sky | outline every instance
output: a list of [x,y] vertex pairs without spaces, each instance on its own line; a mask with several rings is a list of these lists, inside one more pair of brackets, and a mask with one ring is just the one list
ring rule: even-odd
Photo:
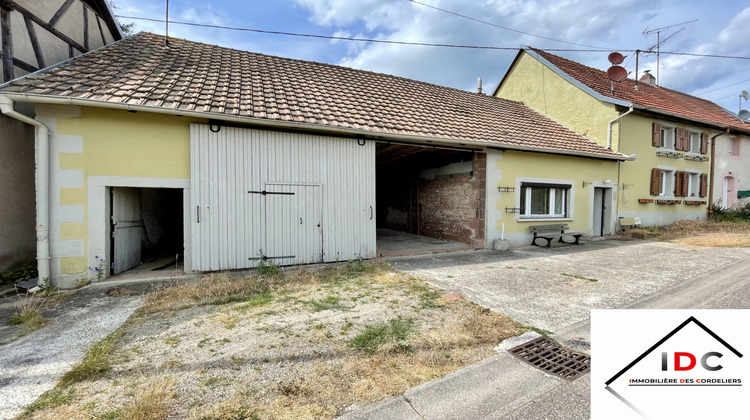
[[[477,78],[482,78],[485,92],[491,93],[510,66],[520,47],[526,45],[542,49],[570,50],[551,53],[603,70],[609,68],[608,53],[617,51],[626,56],[624,64],[632,79],[635,75],[635,49],[646,51],[657,44],[657,33],[645,34],[647,30],[662,29],[658,39],[662,41],[658,70],[660,85],[710,100],[735,113],[741,108],[750,110],[750,102],[739,98],[742,90],[750,91],[750,60],[674,55],[669,52],[742,57],[750,58],[750,0],[474,0],[422,0],[418,2],[486,22],[480,22],[406,0],[169,0],[169,21],[287,32],[412,42],[504,47],[511,50],[454,48],[402,45],[297,37],[169,24],[169,36],[266,54],[327,63],[380,72],[466,90],[476,90]],[[116,15],[160,19],[166,18],[166,0],[114,0]],[[134,30],[165,34],[165,24],[120,17],[120,23],[134,23]],[[657,54],[641,54],[639,61],[639,76],[645,69],[657,74]]]

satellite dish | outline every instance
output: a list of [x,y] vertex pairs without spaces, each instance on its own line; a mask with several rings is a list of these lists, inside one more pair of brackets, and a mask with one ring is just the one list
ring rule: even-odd
[[749,92],[743,90],[740,95],[743,99],[747,100],[750,99],[750,93],[747,93]]
[[746,121],[750,120],[750,111],[746,110],[740,110],[738,114],[738,116],[741,120]]
[[608,78],[612,81],[619,82],[625,78],[628,74],[627,70],[623,67],[617,65],[610,67],[607,71]]
[[613,52],[608,55],[608,60],[611,64],[615,65],[619,65],[623,62],[625,58],[621,53],[617,52]]

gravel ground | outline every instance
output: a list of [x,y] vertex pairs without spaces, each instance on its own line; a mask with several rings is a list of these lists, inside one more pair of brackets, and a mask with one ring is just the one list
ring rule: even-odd
[[142,304],[142,299],[137,297],[112,298],[105,295],[105,289],[90,287],[75,293],[47,311],[52,323],[42,329],[0,347],[0,418],[5,419],[14,417],[21,413],[24,407],[33,402],[43,393],[53,388],[58,380],[75,364],[80,361],[86,349],[94,343],[99,341],[116,329]]
[[[444,295],[420,280],[395,272],[378,272],[341,281],[287,286],[235,302],[218,305],[200,305],[178,310],[165,310],[137,316],[126,324],[123,335],[112,358],[112,368],[101,378],[72,385],[65,403],[33,412],[31,418],[132,418],[137,405],[156,404],[147,411],[175,418],[242,418],[255,414],[264,419],[331,418],[457,370],[494,354],[493,347],[505,338],[524,332],[519,324],[468,302],[456,295]],[[405,331],[403,338],[388,336],[371,352],[363,351],[352,344],[356,337],[367,331],[394,331],[394,324]]]

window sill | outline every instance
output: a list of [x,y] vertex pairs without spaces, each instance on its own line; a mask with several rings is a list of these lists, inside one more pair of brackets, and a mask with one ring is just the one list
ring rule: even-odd
[[574,221],[574,219],[566,217],[517,217],[515,222],[535,222],[556,221]]

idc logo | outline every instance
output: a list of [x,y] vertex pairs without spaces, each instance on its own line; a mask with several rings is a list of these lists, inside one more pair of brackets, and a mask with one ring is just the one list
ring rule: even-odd
[[[750,366],[740,349],[750,347],[750,334],[746,334],[750,319],[749,310],[673,310],[592,310],[592,420],[684,419],[738,418],[732,415],[744,411],[750,396]],[[627,336],[628,329],[633,335]],[[610,333],[617,330],[618,335]]]
[[[673,362],[672,367],[674,371],[689,371],[695,368],[697,361],[696,356],[688,352],[673,352]],[[708,358],[719,358],[723,357],[723,354],[718,352],[706,352],[700,359],[700,363],[703,369],[710,371],[717,371],[723,368],[720,364],[712,365],[708,362]],[[669,371],[669,352],[661,352],[661,371]]]

